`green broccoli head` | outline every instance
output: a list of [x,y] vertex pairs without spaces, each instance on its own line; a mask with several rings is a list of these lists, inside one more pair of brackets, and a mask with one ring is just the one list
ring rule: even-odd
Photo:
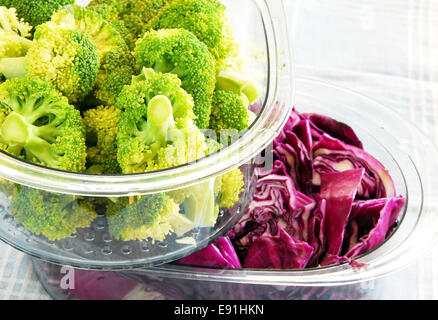
[[171,198],[183,207],[184,211],[184,215],[188,220],[192,222],[193,227],[213,227],[216,223],[219,211],[219,207],[215,204],[215,179],[211,179],[203,183],[169,192]]
[[217,178],[216,179],[214,188],[218,205],[220,208],[229,209],[233,207],[240,199],[240,195],[244,189],[244,177],[240,169],[235,169]]
[[19,66],[23,64],[24,58],[32,44],[30,32],[32,28],[29,24],[17,18],[16,11],[14,8],[8,9],[5,7],[0,7],[0,74],[1,74],[8,78],[17,77],[21,77],[25,75],[25,70],[16,67],[17,63]]
[[161,8],[168,2],[173,0],[123,0],[119,1],[109,0],[94,0],[89,3],[88,8],[100,14],[107,20],[112,22],[115,26],[123,35],[130,49],[134,49],[136,40],[144,34],[146,30],[146,26],[149,20],[158,13]]
[[53,241],[65,238],[76,232],[77,228],[82,228],[89,227],[97,215],[93,206],[89,201],[81,200],[74,196],[70,195],[55,194],[31,188],[20,186],[19,191],[11,198],[11,211],[17,222],[21,223],[26,229],[38,235],[43,235]]
[[15,8],[20,19],[23,19],[35,27],[50,20],[51,15],[62,7],[71,4],[75,3],[75,0],[0,0],[0,6],[4,6],[10,8]]
[[96,45],[99,56],[100,66],[93,95],[101,104],[110,105],[114,105],[116,99],[125,85],[129,85],[135,72],[135,60],[126,43],[115,27],[101,16],[97,13],[82,7],[76,6],[72,6],[52,14],[51,23],[61,26],[65,28],[78,30],[88,35]]
[[41,165],[63,170],[79,172],[84,171],[86,158],[85,131],[80,114],[55,88],[43,80],[28,77],[9,80],[0,85],[0,148],[13,155]]
[[87,110],[83,115],[83,119],[86,131],[87,153],[87,159],[88,167],[87,172],[91,173],[110,174],[120,173],[121,171],[120,167],[117,161],[117,140],[118,124],[122,111],[119,109],[112,106],[99,106],[96,108]]
[[207,151],[207,145],[204,136],[191,120],[182,118],[174,120],[171,101],[165,95],[158,95],[149,100],[149,104],[136,107],[132,107],[125,110],[121,117],[119,124],[119,131],[117,140],[118,152],[118,161],[122,169],[123,173],[136,173],[160,170],[184,164],[198,159],[204,156]]
[[229,131],[235,129],[238,133],[248,128],[249,126],[249,114],[248,107],[249,103],[247,98],[243,95],[237,94],[231,91],[215,90],[212,103],[212,113],[210,123],[210,128],[214,130],[220,135],[222,130]]
[[25,67],[30,75],[43,79],[50,82],[69,99],[69,103],[77,103],[81,101],[92,91],[97,78],[100,64],[98,52],[95,44],[88,35],[78,30],[65,29],[47,22],[37,27],[34,37],[34,41],[25,58]]
[[153,16],[148,23],[148,28],[156,30],[180,28],[188,30],[198,37],[198,39],[205,43],[216,60],[216,67],[221,71],[226,65],[226,60],[237,55],[238,51],[238,47],[233,37],[230,25],[225,13],[226,8],[219,0],[174,0],[169,2]]
[[164,29],[157,31],[150,31],[145,34],[143,38],[138,41],[134,54],[140,67],[152,68],[158,72],[169,73],[175,74],[182,80],[182,86],[187,92],[193,96],[194,102],[194,112],[196,116],[196,123],[199,128],[204,129],[208,128],[211,110],[211,100],[215,88],[216,76],[214,59],[205,44],[200,41],[190,32],[183,29]]
[[142,72],[137,76],[133,78],[130,86],[125,86],[122,92],[117,99],[116,107],[122,110],[125,110],[131,107],[141,107],[147,105],[151,99],[158,95],[164,95],[169,99],[172,105],[173,112],[173,116],[175,119],[184,118],[194,119],[195,117],[193,110],[194,106],[193,99],[182,87],[181,81],[175,74],[157,72],[150,68],[143,68]]
[[204,156],[207,148],[204,136],[193,122],[193,101],[190,95],[180,87],[180,81],[175,75],[158,73],[151,69],[144,69],[142,74],[134,78],[131,85],[124,88],[117,101],[116,106],[124,111],[119,122],[119,131],[117,140],[118,148],[118,161],[124,173],[135,173],[158,170],[176,166],[190,162]]
[[[131,240],[143,240],[162,241],[168,235],[178,229],[178,233],[188,229],[181,229],[185,218],[179,214],[179,207],[170,197],[163,193],[159,194],[146,195],[136,198],[119,198],[112,202],[107,206],[107,219],[110,233],[117,239],[126,241]],[[193,227],[188,222],[189,228]]]

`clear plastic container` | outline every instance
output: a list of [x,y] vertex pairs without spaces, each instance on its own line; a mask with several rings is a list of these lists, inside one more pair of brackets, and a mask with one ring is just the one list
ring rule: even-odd
[[[258,103],[257,118],[249,129],[236,141],[221,151],[195,162],[166,170],[141,174],[102,176],[64,172],[35,165],[10,156],[4,152],[0,152],[0,177],[4,182],[0,194],[0,239],[26,253],[46,261],[82,268],[103,269],[125,269],[157,265],[177,259],[207,245],[227,232],[247,207],[253,191],[253,169],[257,156],[277,136],[285,122],[292,107],[293,89],[293,73],[283,1],[270,1],[248,0],[234,1],[224,1],[236,40],[242,45],[242,54],[245,58],[244,72],[258,81],[264,92]],[[212,186],[218,177],[239,167],[244,176],[244,190],[234,208],[220,209],[216,223],[191,217],[189,212],[182,212],[186,218],[192,221],[178,231],[174,229],[165,239],[138,241],[122,241],[110,236],[106,216],[97,210],[90,227],[82,228],[61,240],[51,241],[43,236],[35,235],[16,222],[10,206],[12,184],[26,186],[30,191],[41,190],[40,197],[31,197],[35,203],[28,203],[29,207],[40,205],[40,201],[49,207],[55,202],[60,208],[67,207],[76,214],[82,209],[85,223],[90,219],[89,207],[91,202],[98,210],[103,199],[133,201],[139,197],[164,193],[186,188],[197,188],[212,197],[217,205],[217,200],[212,192]]]
[[[296,106],[298,111],[325,114],[350,125],[364,143],[364,148],[385,165],[394,180],[397,193],[406,197],[407,201],[394,233],[383,243],[373,250],[354,259],[365,267],[357,269],[347,263],[317,268],[301,270],[276,270],[224,269],[177,265],[173,263],[155,267],[114,273],[95,273],[91,271],[79,271],[76,275],[76,289],[84,285],[83,278],[92,281],[100,278],[90,285],[86,284],[85,298],[148,299],[348,299],[367,299],[369,295],[366,283],[404,269],[428,252],[438,242],[438,190],[436,186],[438,165],[436,161],[438,153],[434,144],[413,125],[397,113],[368,98],[347,90],[311,80],[296,80]],[[65,272],[60,272],[60,267],[34,260],[35,268],[42,282],[53,297],[60,298],[72,297],[61,285]],[[110,296],[103,295],[105,290]]]

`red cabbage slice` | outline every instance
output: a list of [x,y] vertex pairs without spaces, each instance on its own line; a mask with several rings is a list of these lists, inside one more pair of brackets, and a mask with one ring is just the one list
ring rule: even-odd
[[395,223],[401,211],[405,204],[405,197],[396,197],[392,198],[363,201],[358,201],[353,204],[348,228],[346,232],[349,236],[346,236],[347,251],[344,256],[351,259],[371,250],[381,244],[390,234],[392,227]]
[[303,114],[302,116],[310,120],[312,124],[312,128],[314,133],[317,137],[326,134],[328,134],[334,138],[338,139],[342,141],[347,144],[354,146],[358,148],[363,149],[363,145],[351,127],[343,123],[326,116],[318,114]]
[[271,269],[301,269],[305,267],[312,256],[313,248],[308,244],[306,242],[297,240],[281,228],[278,228],[278,235],[272,235],[268,234],[260,237],[256,240],[250,248],[245,258],[244,263],[244,268]]
[[289,169],[288,171],[294,182],[296,187],[301,191],[306,193],[310,191],[312,187],[312,173],[313,169],[312,167],[311,150],[292,132],[286,132],[284,143],[277,140],[274,141],[274,155],[281,161],[287,165]]
[[177,263],[181,264],[203,266],[210,267],[233,268],[241,268],[240,262],[236,252],[229,238],[225,236],[221,238],[214,243],[192,254],[177,261]]
[[130,292],[135,288],[139,286],[139,284],[137,280],[127,278],[116,272],[92,271],[87,270],[75,269],[74,272],[75,289],[69,289],[69,293],[81,300],[121,300]]
[[307,240],[309,231],[308,226],[310,217],[316,205],[314,199],[296,190],[293,180],[288,174],[284,164],[279,161],[275,161],[273,170],[263,173],[257,184],[257,189],[252,202],[242,218],[228,234],[232,238],[233,242],[240,254],[245,253],[260,236],[268,234],[273,235],[277,234],[279,228],[284,228],[290,235],[295,237],[299,240]]
[[358,191],[358,196],[363,199],[371,199],[391,197],[396,196],[395,187],[393,181],[388,172],[380,162],[370,155],[361,149],[346,144],[339,140],[324,134],[318,142],[314,144],[313,161],[314,172],[313,175],[313,183],[316,187],[320,185],[320,175],[324,173],[336,172],[340,172],[357,168],[365,168],[366,170],[360,187]]
[[342,172],[329,173],[321,175],[321,190],[320,197],[326,201],[325,229],[327,244],[327,254],[332,255],[339,255],[341,251],[344,235],[344,231],[348,221],[352,205],[357,192],[358,187],[364,174],[364,169],[355,169]]
[[311,217],[309,221],[309,236],[307,241],[314,249],[314,253],[309,262],[309,267],[315,267],[319,265],[320,258],[324,253],[326,244],[325,225],[326,203],[326,199],[321,199],[318,195],[317,199],[319,203],[313,212]]

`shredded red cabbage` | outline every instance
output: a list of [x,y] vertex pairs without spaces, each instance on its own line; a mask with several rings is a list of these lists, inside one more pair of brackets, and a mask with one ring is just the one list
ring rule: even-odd
[[354,267],[360,266],[353,259],[383,243],[392,232],[405,203],[404,196],[397,196],[393,180],[382,164],[364,150],[363,144],[350,126],[325,116],[316,114],[301,114],[294,109],[283,130],[273,144],[274,163],[271,170],[259,171],[256,192],[248,209],[241,219],[227,235],[233,245],[219,247],[217,243],[177,262],[182,264],[189,262],[205,266],[222,266],[239,269],[238,263],[224,263],[224,256],[237,257],[244,268],[285,269],[299,269],[329,265],[347,261]]

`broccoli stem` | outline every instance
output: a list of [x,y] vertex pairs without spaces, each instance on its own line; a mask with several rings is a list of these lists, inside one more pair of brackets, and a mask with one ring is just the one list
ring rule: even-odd
[[26,64],[26,58],[24,57],[14,57],[10,58],[4,58],[0,60],[0,74],[3,74],[6,78],[7,79],[17,78],[21,78],[25,77],[27,73]]
[[218,74],[216,82],[216,88],[220,90],[230,91],[234,92],[238,94],[244,94],[247,98],[250,104],[254,103],[260,96],[260,92],[258,87],[256,83],[236,72],[232,71],[224,71]]
[[28,123],[28,121],[21,115],[15,112],[11,112],[6,118],[1,127],[1,133],[3,138],[6,143],[12,146],[20,146],[25,147],[27,159],[32,162],[33,158],[37,158],[40,162],[48,165],[52,165],[57,163],[56,157],[51,150],[51,144],[47,141],[39,137],[40,128],[34,126]]
[[11,112],[7,117],[4,122],[1,128],[1,132],[2,136],[8,143],[13,145],[18,144],[22,145],[26,144],[31,134],[29,131],[29,127],[26,121],[22,116],[15,112]]
[[151,142],[157,143],[161,146],[164,146],[167,141],[167,136],[169,128],[173,123],[173,110],[171,102],[166,96],[162,95],[158,95],[151,99],[148,105],[147,116],[147,123],[150,129],[146,131],[153,134],[150,138],[154,141],[149,141]]

